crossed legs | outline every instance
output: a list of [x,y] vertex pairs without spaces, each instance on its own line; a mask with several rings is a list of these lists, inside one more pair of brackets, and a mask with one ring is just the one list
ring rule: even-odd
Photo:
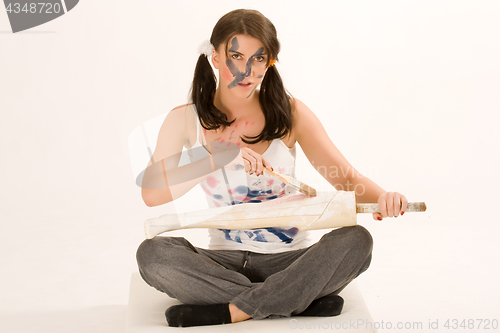
[[157,237],[143,242],[137,252],[139,270],[144,280],[150,285],[183,303],[197,305],[228,304],[231,311],[231,321],[251,318],[260,319],[268,317],[286,317],[304,312],[315,299],[337,294],[356,277],[368,268],[371,260],[372,238],[368,231],[361,226],[351,226],[334,230],[324,235],[319,242],[305,249],[297,250],[274,254],[261,254],[243,251],[234,251],[208,250],[196,248],[183,238],[175,237]]

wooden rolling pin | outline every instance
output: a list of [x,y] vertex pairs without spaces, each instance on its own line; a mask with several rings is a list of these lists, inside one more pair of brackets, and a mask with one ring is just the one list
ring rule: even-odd
[[[145,230],[146,238],[150,239],[161,233],[173,230],[192,228],[241,229],[247,229],[273,227],[291,228],[295,227],[301,230],[312,230],[357,225],[357,213],[379,213],[377,204],[355,204],[355,193],[351,191],[337,191],[335,192],[320,192],[315,198],[302,193],[290,195],[260,203],[250,203],[213,208],[208,210],[194,211],[181,214],[168,214],[145,221]],[[405,212],[422,212],[426,210],[425,202],[410,202]]]
[[[365,203],[361,204],[356,204],[356,209],[357,213],[380,213],[379,206],[378,204],[370,203]],[[405,213],[408,212],[422,212],[426,211],[426,206],[425,202],[409,202],[405,211]]]

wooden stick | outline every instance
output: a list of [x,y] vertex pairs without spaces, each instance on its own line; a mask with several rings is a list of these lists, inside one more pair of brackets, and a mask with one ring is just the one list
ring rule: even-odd
[[296,179],[292,177],[280,174],[274,171],[269,170],[266,168],[264,168],[264,171],[270,175],[271,175],[277,178],[287,185],[289,185],[294,188],[300,192],[305,194],[309,196],[316,196],[317,194],[316,190],[308,185],[303,183]]
[[[378,204],[370,203],[364,203],[360,204],[356,204],[356,207],[357,213],[380,213],[379,206]],[[405,211],[406,212],[425,212],[426,210],[426,206],[425,202],[409,202]]]

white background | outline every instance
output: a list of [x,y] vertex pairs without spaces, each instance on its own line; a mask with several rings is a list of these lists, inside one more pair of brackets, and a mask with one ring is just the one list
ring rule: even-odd
[[[319,117],[333,141],[351,163],[385,189],[404,193],[410,201],[426,201],[429,211],[375,223],[370,216],[359,216],[359,223],[368,228],[374,237],[374,257],[370,269],[357,279],[375,322],[422,322],[425,332],[429,322],[438,320],[443,332],[446,319],[500,319],[498,224],[498,133],[500,102],[500,1],[238,1],[83,0],[69,13],[51,22],[13,35],[5,11],[0,9],[0,146],[1,155],[0,216],[0,332],[123,332],[130,276],[136,269],[135,250],[143,239],[143,220],[166,213],[166,207],[147,208],[141,201],[139,188],[134,184],[127,146],[128,134],[143,122],[187,101],[199,44],[208,37],[220,15],[240,7],[258,9],[275,24],[282,47],[277,66],[290,93],[307,104]],[[300,155],[298,175],[301,180],[322,189],[325,185]],[[206,244],[206,230],[178,232],[202,247]]]

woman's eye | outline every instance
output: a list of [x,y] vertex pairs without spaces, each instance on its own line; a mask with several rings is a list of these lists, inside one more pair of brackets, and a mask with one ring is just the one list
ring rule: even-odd
[[258,56],[254,58],[256,61],[261,62],[265,60],[266,59],[262,56]]
[[237,60],[241,59],[241,56],[237,54],[233,54],[232,57],[233,59]]

